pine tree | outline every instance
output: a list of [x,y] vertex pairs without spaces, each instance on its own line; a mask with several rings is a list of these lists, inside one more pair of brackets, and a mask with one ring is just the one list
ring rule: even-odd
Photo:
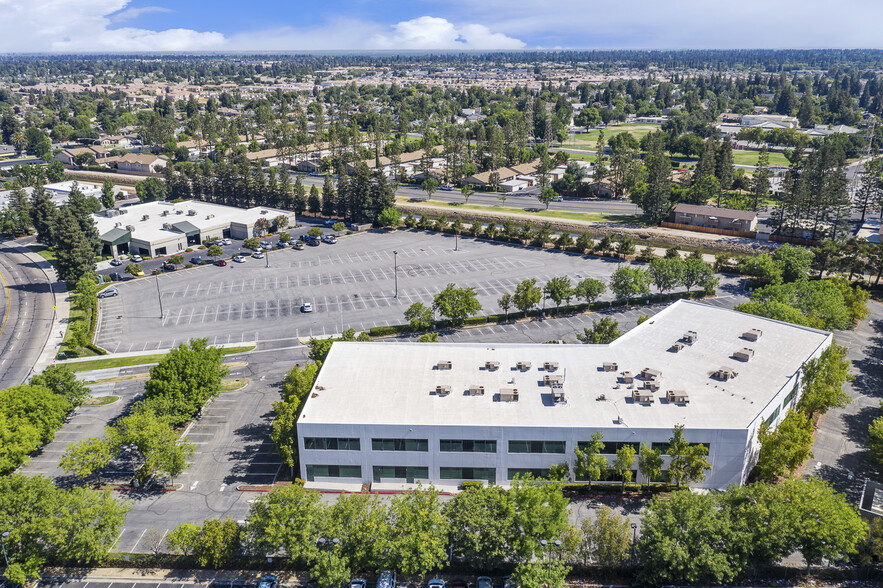
[[80,227],[81,233],[87,244],[93,252],[93,256],[99,254],[101,250],[101,241],[94,220],[91,215],[93,211],[86,197],[75,184],[72,188],[70,192],[67,205],[71,213],[77,221]]
[[370,200],[371,204],[370,217],[367,221],[375,222],[377,218],[384,209],[395,206],[395,196],[384,175],[380,174],[376,179],[374,184],[371,187],[371,196]]
[[648,135],[648,153],[645,160],[647,169],[647,187],[641,203],[646,219],[656,225],[668,216],[670,205],[670,176],[671,168],[668,157],[664,154],[664,133],[656,132]]
[[334,199],[326,202],[323,198],[323,216],[337,216],[345,219],[348,215],[348,209],[350,197],[349,177],[344,173],[339,175]]
[[293,199],[291,205],[292,209],[299,215],[302,215],[308,208],[307,193],[299,175],[296,180],[295,179]]
[[23,188],[17,186],[12,192],[9,202],[8,202],[3,230],[15,237],[27,235],[31,226],[30,204],[27,193]]
[[57,210],[55,205],[42,186],[38,186],[32,193],[30,210],[31,218],[31,223],[37,234],[37,241],[51,247],[54,243],[53,234],[53,230],[56,220]]
[[721,192],[729,190],[732,188],[735,169],[734,164],[732,145],[729,139],[725,139],[717,153],[716,170],[716,175],[720,183],[720,188]]
[[308,211],[313,214],[319,214],[322,209],[323,202],[320,196],[318,188],[314,185],[315,186],[311,186],[307,203]]
[[759,204],[769,196],[770,192],[770,183],[769,154],[765,145],[758,154],[758,161],[751,182],[752,204],[752,210],[757,211]]
[[65,205],[59,209],[57,221],[54,231],[54,235],[56,239],[56,266],[60,278],[73,285],[82,277],[93,272],[95,268],[93,251],[69,205]]
[[115,204],[115,199],[113,190],[114,186],[112,180],[108,177],[104,182],[102,188],[102,204],[106,209],[110,209],[114,208]]
[[815,122],[817,107],[814,99],[811,93],[807,91],[800,100],[800,104],[797,116],[799,124],[802,128],[809,128],[814,126]]

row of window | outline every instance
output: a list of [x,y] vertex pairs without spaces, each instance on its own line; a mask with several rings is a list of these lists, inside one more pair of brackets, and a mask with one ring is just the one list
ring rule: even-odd
[[[429,479],[429,468],[424,466],[373,466],[373,481],[377,483],[387,480],[404,480],[408,483]],[[493,484],[496,479],[496,468],[462,467],[440,467],[439,478],[443,480],[482,480]],[[314,481],[315,477],[323,478],[356,478],[361,479],[361,466],[333,465],[306,465],[307,481]],[[509,480],[530,475],[537,478],[549,478],[549,468],[509,468],[507,472]],[[619,477],[612,470],[608,470],[603,478],[593,481],[619,481]],[[632,480],[637,479],[638,471],[632,470]],[[665,470],[663,477],[668,476]],[[578,478],[579,482],[586,480]]]

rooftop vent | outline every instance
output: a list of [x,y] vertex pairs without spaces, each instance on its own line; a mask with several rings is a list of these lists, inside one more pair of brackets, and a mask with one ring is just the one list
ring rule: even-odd
[[680,390],[668,390],[666,393],[666,398],[669,403],[680,404],[685,404],[689,403],[689,397],[684,391]]
[[566,403],[566,399],[565,394],[562,388],[557,388],[552,391],[552,396],[554,404],[562,404]]
[[618,370],[618,364],[615,362],[604,362],[602,365],[602,370],[605,372],[614,372]]
[[115,229],[123,225],[122,224],[121,222],[115,222],[114,225]]
[[758,329],[752,329],[743,333],[741,337],[749,341],[757,341],[762,335],[762,330]]
[[172,229],[172,225],[169,223],[163,223],[163,229],[167,230],[171,230]]
[[169,215],[170,211],[166,210],[164,210],[163,212],[162,210],[161,216],[163,216],[164,217]]
[[662,376],[662,371],[644,367],[640,374],[641,378],[648,380],[655,380]]
[[197,215],[197,211],[193,209],[191,209],[187,211],[187,215],[190,216],[195,216]]
[[660,387],[659,383],[655,381],[645,381],[643,384],[643,389],[646,390],[654,391],[658,391]]
[[127,225],[126,228],[126,230],[130,232],[134,232],[135,228],[133,225]]
[[634,382],[634,377],[630,371],[623,371],[618,379],[622,381],[622,383],[630,384]]
[[684,343],[680,342],[675,342],[668,350],[677,353],[685,348],[686,346]]
[[183,214],[183,210],[175,210],[175,214],[177,215],[181,215]]
[[604,394],[600,394],[597,398],[598,401],[606,401],[606,395]]
[[653,395],[649,391],[634,390],[632,393],[632,400],[637,403],[646,404],[651,404],[655,402]]
[[698,335],[696,331],[690,331],[686,332],[683,336],[682,339],[686,344],[691,345],[698,340]]
[[142,216],[141,220],[144,221],[149,220],[150,216],[146,214]]
[[471,396],[480,396],[484,395],[485,391],[484,386],[477,385],[469,386],[468,393]]
[[554,361],[544,362],[544,370],[549,371],[555,371],[559,368],[559,363]]
[[494,371],[500,368],[500,361],[487,361],[485,364],[485,369],[490,371]]
[[452,368],[452,362],[450,361],[439,361],[437,364],[437,369],[440,370],[451,370]]
[[545,386],[562,385],[564,381],[563,376],[559,375],[544,375],[543,382]]
[[500,389],[500,400],[508,402],[509,401],[518,401],[518,389],[506,387]]
[[738,375],[736,371],[731,368],[726,367],[722,367],[713,373],[713,378],[723,381],[727,381],[734,378]]
[[520,371],[525,371],[530,370],[532,364],[528,361],[520,361],[516,363],[516,368]]
[[435,391],[437,395],[446,395],[450,394],[452,390],[451,386],[447,385],[437,385]]
[[753,358],[754,354],[754,350],[750,348],[743,348],[738,351],[736,351],[733,355],[734,358],[740,361],[746,362]]

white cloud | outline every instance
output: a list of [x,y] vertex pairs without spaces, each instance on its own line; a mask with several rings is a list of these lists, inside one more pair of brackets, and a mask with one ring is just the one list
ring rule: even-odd
[[142,15],[152,13],[167,13],[174,12],[170,9],[157,6],[146,6],[148,7],[132,8],[128,8],[116,14],[112,14],[109,18],[111,22],[118,23],[137,18]]

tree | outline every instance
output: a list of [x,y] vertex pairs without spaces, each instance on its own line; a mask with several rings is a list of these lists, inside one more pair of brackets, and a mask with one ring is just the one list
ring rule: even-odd
[[569,302],[574,293],[570,279],[566,276],[558,276],[550,279],[545,285],[543,290],[546,297],[551,299],[555,303],[557,312],[562,302]]
[[54,437],[56,430],[62,426],[65,417],[73,407],[66,398],[43,386],[37,385],[22,385],[0,390],[0,438],[3,442],[0,446],[0,473],[10,472],[26,461],[29,454],[42,445],[51,441]]
[[653,449],[649,446],[642,444],[638,458],[638,467],[639,471],[647,481],[648,484],[661,477],[663,473],[662,466],[663,464],[661,451]]
[[507,291],[499,298],[497,302],[499,307],[504,311],[505,315],[505,320],[508,321],[508,313],[513,304],[513,297]]
[[638,295],[645,295],[649,294],[649,288],[650,278],[648,272],[638,267],[632,267],[625,265],[620,265],[612,274],[610,282],[610,288],[616,297],[629,299]]
[[543,187],[540,191],[537,197],[540,203],[544,205],[547,211],[551,203],[557,196],[557,194],[553,188]]
[[271,228],[271,223],[266,217],[261,217],[256,220],[254,224],[254,230],[255,234],[260,235],[264,235],[268,234]]
[[701,286],[707,290],[713,291],[714,287],[719,283],[719,279],[714,274],[714,270],[712,266],[698,258],[693,257],[689,257],[681,263],[680,282],[688,292],[696,285]]
[[685,265],[684,261],[680,257],[671,259],[665,258],[656,258],[650,261],[648,272],[659,292],[669,291],[680,284],[682,280]]
[[745,545],[745,536],[733,526],[728,509],[721,508],[715,497],[710,495],[695,495],[687,491],[677,491],[667,500],[655,497],[646,508],[643,520],[641,537],[637,545],[638,558],[641,563],[639,573],[643,580],[652,584],[675,583],[723,583],[732,581],[742,570],[741,554]]
[[522,281],[519,283],[512,298],[513,305],[522,313],[526,313],[540,302],[542,295],[542,290],[536,285],[537,280],[533,278]]
[[166,540],[170,548],[176,553],[186,556],[193,555],[198,546],[199,537],[201,529],[199,525],[188,523],[182,523],[168,533]]
[[668,216],[670,205],[670,176],[671,168],[668,157],[664,154],[665,140],[665,134],[661,132],[655,132],[647,135],[648,151],[645,161],[647,172],[647,184],[638,190],[633,190],[633,197],[643,210],[646,220],[653,224],[658,224]]
[[99,483],[100,481],[100,472],[109,465],[116,455],[115,448],[103,438],[93,437],[70,445],[60,461],[59,466],[63,471],[70,472],[77,478],[81,480],[90,477],[94,472],[99,472]]
[[852,400],[842,389],[845,382],[854,378],[849,372],[850,362],[846,358],[847,348],[833,343],[822,352],[819,357],[807,361],[802,367],[802,382],[803,392],[797,404],[797,408],[807,420],[811,420],[815,414],[824,414],[831,408],[842,408]]
[[90,389],[65,365],[50,365],[42,373],[32,376],[30,385],[42,386],[67,400],[71,407],[79,407],[90,395]]
[[616,513],[608,505],[603,505],[595,511],[594,519],[585,519],[582,524],[582,531],[586,548],[595,564],[604,567],[613,567],[622,565],[628,558],[631,547],[630,524],[628,519]]
[[438,189],[440,184],[435,178],[429,177],[421,183],[421,188],[427,195],[427,199],[431,199],[432,194]]
[[115,204],[114,186],[111,179],[107,178],[104,182],[102,188],[102,199],[101,197],[102,204],[106,209],[110,209],[114,208]]
[[453,325],[462,325],[466,318],[474,315],[481,311],[482,307],[477,298],[477,294],[474,288],[470,287],[466,288],[458,288],[452,283],[447,285],[445,289],[435,296],[433,302],[433,311],[450,320]]
[[135,184],[136,194],[141,202],[165,201],[167,194],[167,188],[166,184],[162,179],[154,177],[149,177]]
[[469,184],[465,184],[461,189],[461,193],[463,197],[466,204],[468,204],[468,200],[474,193],[474,187]]
[[386,228],[396,228],[401,222],[401,213],[394,207],[388,207],[383,209],[377,217],[375,222],[378,226]]
[[611,317],[603,317],[599,320],[593,320],[593,324],[591,329],[585,327],[582,334],[577,334],[577,339],[583,343],[588,344],[607,344],[613,341],[622,335],[617,321]]
[[705,479],[705,471],[711,469],[711,464],[707,461],[708,447],[703,444],[689,444],[684,437],[684,425],[674,425],[672,436],[669,440],[668,453],[671,459],[668,471],[670,479],[679,487],[684,483],[698,482]]
[[782,280],[786,283],[807,280],[814,256],[813,252],[804,247],[794,246],[784,243],[772,255],[772,259],[781,268]]
[[633,473],[632,468],[634,464],[636,452],[634,446],[626,444],[617,450],[616,457],[613,466],[615,473],[621,477],[623,491],[626,483],[631,482]]
[[410,330],[415,332],[419,331],[423,331],[431,328],[433,324],[433,309],[426,306],[419,302],[415,302],[404,313],[404,318],[408,321]]
[[811,448],[813,441],[813,427],[811,422],[795,411],[789,409],[785,417],[773,431],[767,423],[762,423],[758,431],[758,438],[760,445],[760,450],[756,470],[761,479],[774,480],[782,476],[786,473],[792,474],[808,459],[812,456]]
[[511,578],[514,583],[521,588],[564,588],[566,585],[566,577],[571,568],[559,561],[553,561],[548,564],[541,560],[531,562],[526,562],[520,563],[515,567]]
[[143,275],[143,271],[141,265],[137,263],[131,263],[127,265],[124,271],[129,274],[133,276]]
[[30,211],[31,223],[37,234],[37,238],[38,242],[48,245],[54,245],[53,234],[58,214],[58,210],[42,186],[38,186],[32,193]]
[[576,457],[574,471],[577,480],[587,480],[590,488],[593,481],[601,479],[604,476],[607,469],[607,459],[601,454],[604,448],[603,437],[603,433],[597,432],[592,435],[591,441],[575,449],[575,455]]
[[206,254],[208,256],[214,258],[220,257],[224,255],[224,251],[220,246],[216,245],[212,245],[207,249]]
[[304,400],[314,384],[320,364],[311,362],[306,364],[302,369],[298,364],[288,371],[283,381],[282,399],[272,404],[276,415],[273,422],[270,437],[276,445],[282,461],[292,469],[292,475],[298,452],[297,431],[297,420]]
[[[241,530],[236,521],[229,519],[210,519],[205,521],[201,527],[184,523],[169,533],[169,545],[176,545],[180,541],[190,554],[194,556],[199,567],[222,568],[228,565],[241,549]],[[179,528],[183,530],[178,533]]]
[[759,207],[770,196],[770,181],[771,173],[769,169],[769,155],[765,144],[758,154],[758,160],[752,177],[750,186],[752,201],[752,210],[757,211]]
[[395,566],[405,577],[421,576],[432,570],[441,568],[447,560],[448,537],[450,530],[450,520],[443,514],[442,505],[438,491],[431,486],[427,489],[420,488],[393,497],[390,503],[389,512],[395,531],[390,539],[390,549],[387,562],[390,567]]
[[321,536],[323,514],[319,494],[315,491],[305,489],[301,484],[293,484],[286,487],[276,489],[258,498],[252,503],[247,521],[250,540],[261,553],[272,554],[283,549],[291,560],[303,564],[310,564],[318,557],[317,537]]
[[56,243],[56,268],[61,279],[66,281],[70,284],[75,284],[82,276],[95,272],[94,253],[79,224],[68,206],[62,206],[59,210],[57,221],[53,234],[53,239]]
[[[877,418],[869,425],[868,434],[868,448],[873,458],[879,462],[883,463],[883,416]],[[881,404],[881,408],[883,408],[883,404]]]
[[515,505],[515,515],[512,520],[513,530],[510,540],[510,545],[516,557],[529,560],[536,555],[541,555],[543,550],[539,540],[559,536],[568,526],[568,500],[563,495],[561,482],[536,480],[529,476],[522,478],[518,477],[512,480],[510,492]]
[[585,278],[578,283],[574,290],[576,297],[585,300],[586,303],[591,305],[593,303],[601,296],[606,289],[606,285],[599,280],[591,278]]
[[150,377],[144,386],[146,399],[162,398],[167,402],[170,409],[169,413],[164,415],[173,426],[182,424],[194,416],[209,399],[217,395],[222,379],[229,371],[222,364],[222,354],[218,348],[208,346],[206,339],[192,339],[188,345],[183,343],[163,357],[157,365],[151,368]]
[[329,195],[327,192],[324,199],[320,199],[319,189],[315,186],[311,186],[308,199],[307,200],[307,208],[310,213],[315,215],[320,213],[324,201],[334,201],[329,199]]

